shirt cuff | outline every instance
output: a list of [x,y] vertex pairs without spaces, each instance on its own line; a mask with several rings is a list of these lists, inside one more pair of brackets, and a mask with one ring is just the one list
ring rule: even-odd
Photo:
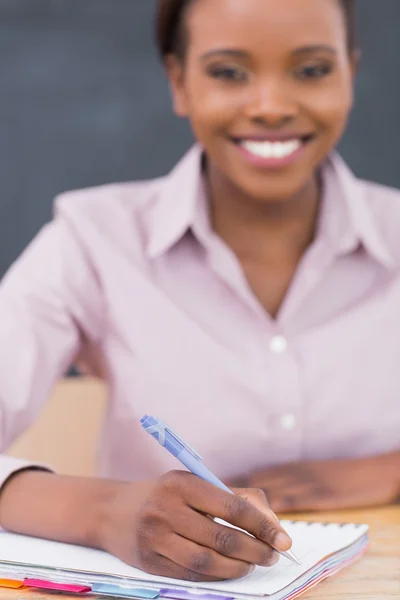
[[0,456],[0,493],[3,486],[10,477],[18,472],[28,469],[48,471],[49,472],[55,472],[52,468],[47,465],[42,464],[24,460],[6,456],[2,455],[4,456]]

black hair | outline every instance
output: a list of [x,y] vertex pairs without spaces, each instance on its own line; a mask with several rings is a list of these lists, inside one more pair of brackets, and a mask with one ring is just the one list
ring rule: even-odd
[[[160,55],[163,59],[169,54],[175,54],[179,59],[184,59],[187,46],[187,41],[184,29],[184,17],[187,10],[194,0],[158,0],[155,23],[156,27],[156,41],[158,50]],[[357,45],[356,37],[356,27],[355,4],[356,0],[338,0],[344,12],[347,29],[347,43],[350,54],[355,50]]]

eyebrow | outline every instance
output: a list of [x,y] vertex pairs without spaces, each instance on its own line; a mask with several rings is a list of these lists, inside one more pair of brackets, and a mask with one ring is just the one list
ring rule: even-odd
[[320,44],[318,45],[310,45],[299,48],[294,51],[293,54],[296,55],[315,52],[321,52],[321,51],[330,53],[331,54],[336,56],[337,52],[335,48],[329,45],[324,44]]
[[[243,50],[231,48],[222,48],[220,49],[212,50],[205,53],[200,57],[201,61],[206,60],[215,56],[222,56],[220,55],[236,58],[248,58],[250,54]],[[338,54],[334,47],[328,45],[322,44],[312,45],[304,46],[296,49],[291,53],[296,56],[303,54],[307,54],[317,52],[327,52],[333,55]]]
[[205,60],[213,57],[222,55],[237,58],[246,58],[250,55],[248,53],[242,50],[236,49],[222,48],[220,49],[212,50],[205,53],[200,57],[201,60]]

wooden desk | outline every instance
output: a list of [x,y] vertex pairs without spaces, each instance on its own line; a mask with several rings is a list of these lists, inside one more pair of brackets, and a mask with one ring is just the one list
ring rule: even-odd
[[[308,593],[302,596],[303,600],[400,600],[400,506],[372,510],[339,512],[318,515],[318,519],[326,521],[369,523],[371,530],[370,536],[371,542],[371,548],[363,558],[337,575],[325,581]],[[59,600],[63,598],[71,600],[72,596],[52,595],[34,592],[29,590],[15,591],[0,589],[0,600]],[[316,520],[314,515],[301,515],[301,519]]]

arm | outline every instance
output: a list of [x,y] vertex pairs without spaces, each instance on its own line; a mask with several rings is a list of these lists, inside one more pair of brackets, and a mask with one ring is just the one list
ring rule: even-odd
[[[212,581],[239,577],[249,574],[253,564],[268,566],[277,563],[278,557],[273,548],[283,551],[291,548],[291,540],[268,507],[260,490],[237,490],[237,495],[225,492],[193,475],[182,471],[170,473],[154,481],[130,483],[85,478],[63,477],[47,473],[25,471],[17,474],[8,481],[0,497],[0,523],[8,530],[103,549],[113,554],[125,562],[159,575],[195,580]],[[251,533],[254,537],[214,522],[207,515],[213,515]]]
[[365,458],[328,460],[293,463],[269,468],[244,478],[239,484],[258,487],[265,491],[272,509],[277,512],[316,511],[357,508],[395,503],[400,500],[400,450],[383,455]]
[[[98,298],[102,297],[73,232],[63,219],[58,219],[44,228],[6,275],[0,285],[0,453],[5,451],[16,437],[33,422],[47,399],[54,384],[66,371],[80,348],[82,335],[94,340],[100,331],[101,315]],[[11,516],[7,506],[7,498],[14,487],[13,474],[28,467],[30,463],[0,455],[0,515],[8,521],[10,517],[21,522],[28,517],[32,498],[29,493],[20,497]],[[42,499],[47,497],[47,481],[50,485],[54,478],[42,478],[44,474],[36,472],[25,472],[14,479],[27,481],[38,480],[46,486],[40,491]],[[47,511],[52,504],[46,502]],[[0,521],[0,525],[7,526],[6,522]]]
[[[153,573],[186,579],[211,580],[233,578],[247,574],[253,564],[270,565],[278,561],[274,549],[288,550],[292,544],[290,539],[266,504],[264,495],[247,489],[244,497],[228,494],[190,474],[182,472],[172,473],[153,481],[129,483],[98,479],[68,477],[27,469],[27,464],[0,455],[0,526],[11,531],[104,549],[128,563]],[[0,286],[0,451],[4,451],[15,437],[34,420],[56,379],[61,376],[77,352],[82,335],[96,343],[102,331],[101,292],[75,237],[65,221],[58,220],[44,230],[18,262]],[[252,533],[254,537],[214,522],[207,515],[218,517]]]
[[100,479],[63,476],[28,469],[14,473],[5,483],[0,494],[0,526],[9,531],[80,545],[101,548],[101,527],[104,522],[102,511],[103,504],[106,505],[108,497],[116,485]]

